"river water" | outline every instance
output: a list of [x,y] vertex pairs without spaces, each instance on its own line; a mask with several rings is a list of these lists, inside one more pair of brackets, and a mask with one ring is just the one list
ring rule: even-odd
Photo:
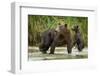
[[28,52],[28,60],[31,61],[45,60],[54,60],[67,59],[84,59],[88,58],[88,48],[85,48],[81,51],[83,52],[78,52],[77,48],[73,48],[72,51],[73,52],[69,55],[67,52],[67,48],[65,47],[56,47],[55,52],[55,54],[49,54],[49,49],[47,54],[43,54],[39,51],[38,47],[29,47]]

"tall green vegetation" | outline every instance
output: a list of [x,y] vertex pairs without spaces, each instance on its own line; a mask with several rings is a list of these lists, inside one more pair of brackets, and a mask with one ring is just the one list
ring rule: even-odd
[[36,46],[40,43],[41,33],[45,31],[46,30],[54,28],[56,29],[58,25],[58,23],[64,24],[67,23],[69,28],[71,29],[74,25],[79,25],[80,28],[84,39],[85,45],[86,46],[87,46],[88,40],[88,18],[86,17],[78,17],[64,16],[50,16],[36,15],[28,15],[28,45],[31,46]]

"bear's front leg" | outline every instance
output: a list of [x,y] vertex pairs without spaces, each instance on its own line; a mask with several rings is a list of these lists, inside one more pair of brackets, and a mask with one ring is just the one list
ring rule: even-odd
[[50,52],[49,54],[54,54],[55,48],[57,43],[58,37],[59,36],[56,36],[51,45]]
[[71,54],[73,45],[71,40],[69,39],[67,42],[67,48],[68,54]]
[[51,45],[50,52],[49,54],[54,54],[56,43],[54,41]]

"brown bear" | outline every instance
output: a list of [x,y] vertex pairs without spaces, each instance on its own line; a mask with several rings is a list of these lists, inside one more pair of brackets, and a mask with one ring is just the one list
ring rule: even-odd
[[66,48],[67,47],[68,54],[70,54],[72,50],[72,42],[70,30],[68,29],[67,24],[63,24],[65,25],[60,25],[59,27],[59,31],[55,30],[56,29],[51,29],[44,32],[43,33],[41,38],[41,42],[39,48],[42,53],[47,53],[47,50],[50,48],[48,47],[52,47],[50,49],[50,54],[54,54],[55,48],[61,39],[65,44],[67,44]]
[[78,25],[76,25],[72,28],[72,32],[73,30],[75,34],[74,35],[74,39],[73,46],[77,45],[78,51],[81,52],[84,47],[84,42],[82,34],[80,29]]

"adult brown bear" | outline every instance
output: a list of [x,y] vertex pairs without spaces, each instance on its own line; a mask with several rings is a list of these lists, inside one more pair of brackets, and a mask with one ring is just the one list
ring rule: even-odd
[[59,30],[51,29],[44,32],[43,33],[41,37],[41,42],[39,46],[40,51],[45,54],[45,52],[46,54],[49,48],[50,47],[51,47],[50,50],[50,54],[54,54],[55,48],[58,44],[61,39],[65,45],[66,44],[67,44],[66,48],[67,47],[68,54],[70,54],[72,50],[72,42],[70,30],[67,28],[67,24],[63,25],[61,25],[59,26]]

